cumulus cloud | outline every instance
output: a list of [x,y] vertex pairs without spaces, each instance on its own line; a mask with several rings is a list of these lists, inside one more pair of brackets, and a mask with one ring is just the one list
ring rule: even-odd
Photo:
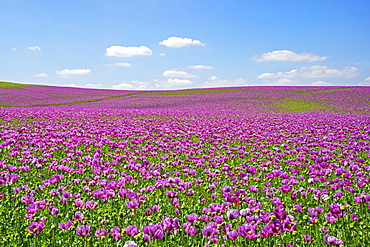
[[90,69],[65,69],[63,70],[58,71],[57,69],[56,74],[60,77],[68,78],[70,76],[75,76],[86,75],[92,72],[91,71]]
[[105,86],[102,84],[97,84],[89,83],[84,85],[86,86],[84,87],[95,88],[99,88]]
[[329,57],[320,56],[316,54],[310,53],[296,53],[292,51],[286,50],[278,50],[266,53],[265,53],[261,55],[256,55],[252,57],[252,60],[256,62],[278,61],[284,61],[303,62],[312,62],[323,61],[327,59]]
[[147,89],[147,85],[148,86],[152,83],[148,82],[140,81],[133,80],[131,81],[123,81],[119,84],[115,85],[112,86],[113,89],[126,90],[131,90],[135,89],[138,90]]
[[34,75],[34,77],[48,77],[50,76],[46,73],[41,73]]
[[176,48],[192,46],[204,46],[205,44],[200,42],[199,40],[195,40],[188,38],[184,38],[176,37],[172,36],[167,39],[160,42],[159,41],[159,45],[163,45],[172,48]]
[[106,64],[106,66],[113,66],[128,67],[132,67],[132,64],[128,63],[115,63],[111,64]]
[[159,56],[165,56],[165,53],[160,53]]
[[246,80],[242,78],[236,79],[221,79],[215,76],[211,76],[208,80],[209,81],[205,81],[203,84],[204,87],[220,87],[237,86],[246,86],[249,82]]
[[41,48],[37,46],[32,46],[27,48],[30,50],[33,51],[41,51]]
[[192,69],[215,69],[211,66],[199,65],[193,65],[191,66],[187,66],[187,68]]
[[370,86],[370,77],[367,77],[364,81],[359,83],[358,86]]
[[152,51],[152,50],[145,46],[135,47],[114,46],[113,46],[106,48],[106,52],[105,54],[106,56],[121,57],[143,56],[151,56],[153,52]]
[[170,78],[166,81],[154,80],[156,82],[155,87],[158,88],[165,88],[163,89],[170,88],[180,87],[189,86],[193,84],[193,82],[191,81],[186,79]]
[[352,67],[347,67],[340,69],[331,69],[326,66],[315,65],[310,67],[304,67],[286,72],[270,73],[263,73],[256,78],[261,79],[268,79],[283,78],[287,79],[308,78],[322,78],[339,77],[350,78],[356,76],[358,73],[358,68]]
[[311,85],[314,86],[332,86],[333,84],[323,81],[319,80],[321,81],[312,82]]
[[12,48],[13,51],[17,51],[17,49],[16,48]]
[[171,70],[166,70],[162,75],[162,76],[167,77],[186,78],[195,78],[198,76],[191,74],[190,74],[184,71],[180,70],[173,69]]

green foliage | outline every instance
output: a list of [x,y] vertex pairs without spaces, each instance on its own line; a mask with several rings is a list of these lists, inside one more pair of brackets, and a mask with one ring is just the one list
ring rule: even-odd
[[283,98],[282,100],[275,103],[275,106],[278,107],[279,111],[286,112],[303,112],[322,111],[326,111],[331,110],[332,106],[325,104],[321,103],[309,102],[301,100],[288,98]]
[[43,87],[46,85],[40,85],[26,84],[14,83],[10,82],[6,82],[0,81],[0,87],[25,87],[32,86],[39,87]]
[[306,91],[298,92],[299,93],[307,95],[311,93],[324,92],[331,92],[341,90],[345,90],[355,88],[353,87],[343,87],[337,88],[337,87],[335,88],[330,88],[320,89],[310,90]]

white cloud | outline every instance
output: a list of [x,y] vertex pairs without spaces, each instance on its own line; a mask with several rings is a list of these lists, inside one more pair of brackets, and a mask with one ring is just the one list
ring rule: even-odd
[[12,48],[13,52],[14,51],[18,50],[16,48]]
[[328,57],[322,57],[318,55],[311,53],[294,53],[293,51],[283,50],[279,50],[270,52],[260,55],[256,55],[252,57],[252,60],[256,62],[278,61],[282,61],[307,62],[325,61]]
[[236,79],[221,79],[215,76],[211,76],[207,82],[206,80],[203,84],[204,87],[219,87],[238,86],[247,86],[248,83],[250,83],[246,80],[242,78]]
[[193,82],[189,80],[185,79],[181,79],[175,78],[174,79],[170,78],[167,81],[153,80],[158,83],[155,84],[156,89],[157,88],[169,88],[180,87],[189,86],[193,84]]
[[138,81],[133,80],[131,81],[122,81],[122,83],[115,85],[112,86],[113,89],[128,90],[134,90],[132,89],[140,90],[147,89],[147,85],[148,86],[152,83],[148,82]]
[[165,53],[160,53],[159,56],[165,56]]
[[359,83],[358,86],[370,86],[370,77],[367,77],[364,81]]
[[105,54],[106,56],[121,57],[143,56],[151,56],[153,52],[147,47],[146,46],[134,47],[114,46],[110,46],[112,47],[106,48],[106,52]]
[[268,79],[283,78],[287,79],[308,78],[321,78],[340,77],[349,78],[353,77],[357,75],[358,68],[352,67],[347,67],[340,69],[331,69],[326,66],[315,65],[310,67],[304,67],[286,72],[270,73],[263,73],[256,78],[261,79]]
[[112,64],[106,64],[106,66],[113,66],[128,67],[132,67],[132,64],[128,63],[116,63]]
[[95,88],[99,88],[105,86],[103,84],[99,84],[87,83],[89,84],[85,84],[85,87]]
[[167,77],[186,78],[195,78],[198,76],[191,74],[190,74],[184,71],[173,69],[171,70],[166,70],[162,75],[162,76]]
[[75,84],[64,84],[60,86],[67,87],[81,87]]
[[50,76],[46,73],[41,73],[34,75],[34,77],[48,77]]
[[70,76],[75,76],[86,75],[92,72],[91,71],[90,69],[65,69],[60,71],[58,70],[57,69],[56,74],[60,77],[68,78]]
[[273,82],[272,85],[282,85],[280,86],[289,85],[297,85],[301,84],[300,81],[293,80],[291,79],[283,78],[281,79],[280,79],[276,81]]
[[159,41],[159,45],[163,45],[168,47],[175,48],[185,47],[192,46],[204,46],[205,44],[200,42],[199,40],[195,40],[188,38],[173,37],[175,36],[171,37],[169,37],[169,38],[160,42]]
[[194,69],[215,69],[211,66],[199,65],[193,65],[191,66],[187,66],[187,68]]
[[321,81],[312,82],[311,85],[314,86],[332,86],[333,84],[323,81],[319,80]]
[[37,46],[32,46],[27,48],[30,50],[33,51],[41,51],[41,48]]

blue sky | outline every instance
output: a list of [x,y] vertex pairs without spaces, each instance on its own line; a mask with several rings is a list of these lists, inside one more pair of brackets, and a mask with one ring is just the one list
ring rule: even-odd
[[0,80],[49,85],[65,85],[82,87],[126,89],[167,89],[261,85],[331,85],[335,86],[354,85],[370,85],[370,0],[335,0],[317,1],[269,0],[250,1],[224,0],[142,0],[122,1],[42,0],[0,0],[1,11],[0,20]]

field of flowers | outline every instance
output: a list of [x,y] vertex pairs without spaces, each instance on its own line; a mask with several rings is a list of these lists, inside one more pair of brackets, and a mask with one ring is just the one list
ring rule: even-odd
[[[191,90],[160,92],[118,92],[112,96],[100,89],[105,100],[88,99],[86,94],[76,97],[74,104],[54,104],[51,98],[43,102],[44,107],[35,107],[31,100],[24,99],[20,107],[0,107],[0,246],[231,246],[368,246],[370,242],[370,89],[363,87],[344,88],[302,87],[256,87],[206,90]],[[127,94],[131,94],[126,97],[110,97]],[[67,89],[63,89],[63,95],[68,95]]]

